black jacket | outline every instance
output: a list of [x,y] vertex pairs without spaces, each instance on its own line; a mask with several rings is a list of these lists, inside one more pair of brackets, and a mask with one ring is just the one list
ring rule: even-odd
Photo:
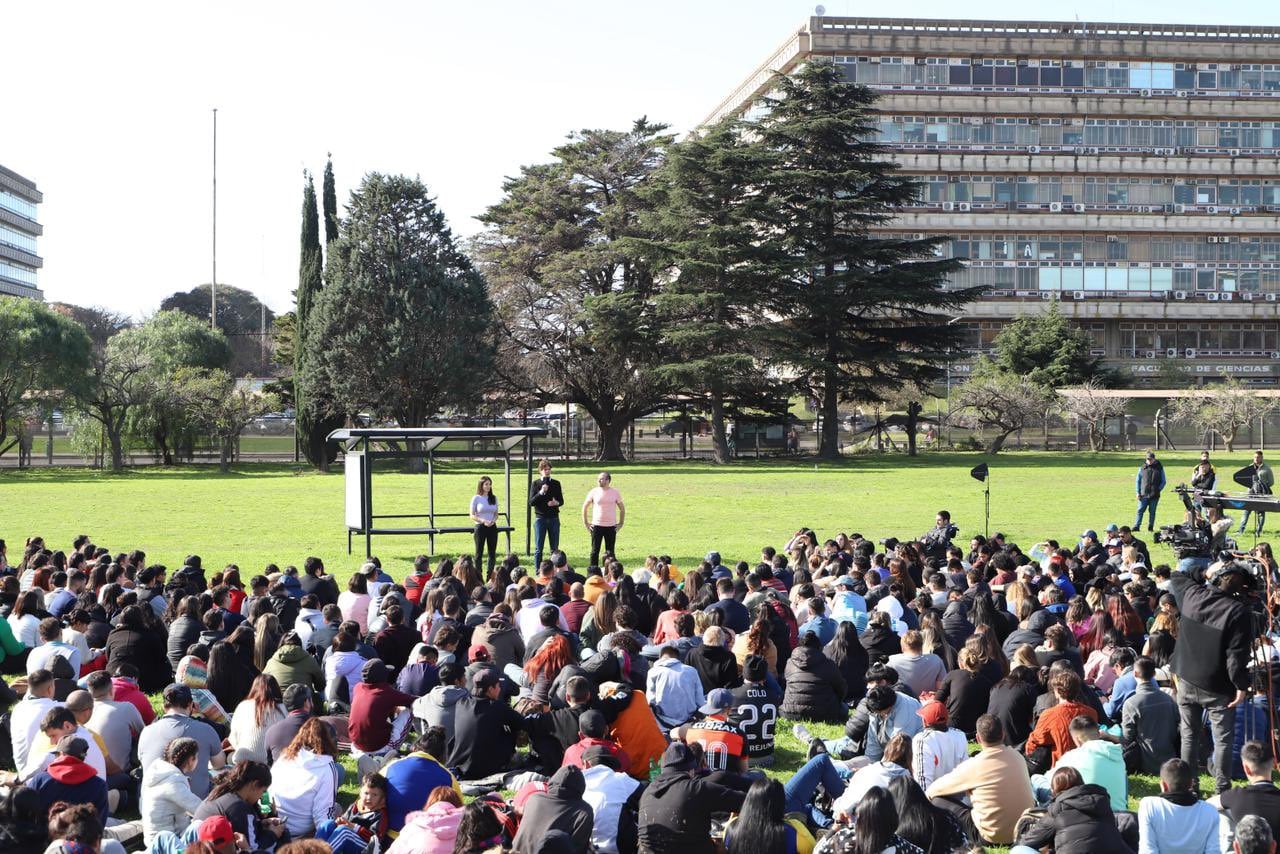
[[277,616],[282,627],[293,627],[300,613],[300,600],[284,594],[271,594],[267,598],[273,612]]
[[1017,680],[1007,682],[1003,681],[991,688],[986,711],[1000,720],[1005,734],[1005,743],[1014,746],[1023,745],[1033,728],[1036,702],[1042,691],[1039,685]]
[[203,630],[202,622],[196,618],[185,616],[178,616],[170,626],[168,631],[167,652],[167,657],[171,666],[175,671],[181,658],[185,656],[189,647],[197,643]]
[[139,670],[139,686],[146,693],[156,693],[164,689],[170,682],[172,676],[163,635],[120,627],[115,627],[108,635],[105,646],[107,657],[107,670],[114,672],[115,666],[121,663],[130,663]]
[[[535,516],[539,518],[558,517],[560,508],[565,504],[561,485],[559,481],[553,478],[545,480],[540,478],[531,482],[529,504],[533,509]],[[540,491],[545,481],[548,487],[547,493],[543,495]],[[549,507],[547,502],[551,499],[557,500],[557,506]]]
[[744,793],[700,777],[693,776],[687,771],[665,769],[646,789],[641,797],[638,823],[640,850],[646,854],[665,854],[672,851],[681,854],[709,854],[716,849],[710,835],[712,814],[735,812],[741,809],[745,797]]
[[1007,636],[1002,646],[1002,650],[1007,658],[1012,658],[1018,648],[1027,643],[1038,648],[1044,641],[1044,635],[1029,628],[1017,628]]
[[339,593],[336,581],[330,576],[316,576],[305,572],[299,579],[303,595],[312,594],[316,595],[321,609],[327,604],[336,604]]
[[893,630],[874,625],[868,627],[859,637],[859,641],[868,652],[871,660],[881,660],[901,652],[901,640]]
[[786,687],[780,713],[787,718],[842,723],[848,718],[848,711],[843,702],[847,687],[839,668],[819,650],[802,646],[793,652],[785,671]]
[[1202,570],[1194,570],[1190,573],[1174,573],[1167,587],[1173,595],[1180,613],[1178,642],[1175,647],[1170,667],[1177,677],[1205,691],[1222,696],[1230,696],[1250,685],[1248,668],[1254,624],[1252,614],[1243,603],[1213,587],[1204,586]]
[[1059,793],[1048,806],[1046,814],[1020,835],[1016,842],[1036,849],[1050,846],[1056,854],[1100,854],[1104,852],[1119,854],[1132,854],[1132,850],[1125,842],[1117,828],[1115,816],[1110,805],[1110,794],[1097,784],[1084,784]]
[[465,698],[456,703],[454,733],[449,743],[447,766],[458,769],[461,779],[479,779],[505,769],[510,762],[515,751],[517,734],[525,727],[523,718],[504,701],[472,696]]
[[697,670],[705,692],[709,692],[717,688],[734,688],[741,684],[742,680],[738,670],[737,660],[732,651],[724,647],[702,644],[690,651],[685,663]]
[[943,631],[948,644],[958,650],[963,648],[965,642],[974,632],[974,627],[968,616],[970,602],[966,598],[950,602],[944,612],[942,620]]
[[513,841],[511,850],[517,854],[536,854],[545,835],[553,831],[562,831],[572,838],[574,851],[586,851],[590,849],[594,818],[593,808],[583,799],[586,787],[581,769],[575,766],[567,766],[558,769],[548,782],[547,791],[530,797],[526,803],[518,831]]

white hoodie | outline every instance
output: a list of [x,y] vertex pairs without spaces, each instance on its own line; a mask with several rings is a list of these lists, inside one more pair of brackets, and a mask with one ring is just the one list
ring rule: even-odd
[[348,686],[348,691],[345,700],[350,704],[354,691],[354,687],[361,682],[361,673],[366,660],[354,651],[348,652],[334,651],[325,659],[324,668],[327,686],[331,686],[338,678],[346,677]]
[[141,815],[145,845],[149,846],[157,833],[164,831],[169,831],[180,835],[188,826],[196,809],[202,804],[202,799],[192,793],[188,779],[182,771],[163,759],[158,759],[145,769],[141,791]]
[[333,758],[323,755],[317,755],[303,748],[293,759],[278,758],[271,769],[272,781],[269,792],[278,814],[285,822],[294,839],[312,835],[319,824],[334,817],[336,813],[337,775]]
[[302,607],[292,629],[298,634],[301,641],[301,645],[304,649],[308,647],[313,633],[316,627],[324,625],[325,621],[320,610]]

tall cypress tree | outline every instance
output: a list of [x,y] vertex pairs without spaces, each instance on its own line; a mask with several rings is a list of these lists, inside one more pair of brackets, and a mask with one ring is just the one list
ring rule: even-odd
[[322,260],[319,232],[319,216],[313,179],[308,172],[303,195],[300,267],[298,288],[295,293],[295,326],[294,373],[296,428],[301,448],[307,460],[325,472],[335,456],[324,439],[330,431],[341,425],[341,418],[336,420],[325,411],[323,390],[315,386],[313,366],[314,356],[308,333],[311,312],[322,286]]
[[772,284],[769,242],[759,240],[760,196],[753,190],[765,165],[760,147],[742,137],[738,125],[727,120],[672,146],[657,177],[653,218],[654,246],[673,269],[669,279],[655,300],[663,336],[661,351],[666,361],[654,370],[684,394],[703,401],[710,415],[716,462],[729,461],[725,418],[731,405],[739,410],[768,407],[779,395],[783,401],[787,395],[768,374],[764,330]]
[[339,237],[335,184],[331,156],[330,155],[325,168],[322,187],[322,198],[326,247]]
[[755,137],[773,159],[757,188],[763,200],[763,234],[778,246],[777,291],[774,351],[799,390],[819,400],[822,417],[820,456],[839,456],[839,403],[843,401],[880,401],[889,392],[909,382],[930,383],[940,375],[955,334],[948,317],[982,292],[980,288],[946,289],[946,277],[961,266],[957,260],[937,258],[935,249],[944,237],[883,236],[875,230],[890,225],[902,206],[918,198],[919,182],[899,173],[883,147],[874,142],[874,92],[846,81],[833,63],[815,60],[791,76],[777,76],[773,94],[765,99],[769,111],[755,123]]

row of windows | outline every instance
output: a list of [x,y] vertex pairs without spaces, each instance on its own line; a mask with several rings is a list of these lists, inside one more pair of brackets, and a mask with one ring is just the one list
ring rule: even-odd
[[1178,148],[1280,149],[1280,122],[1151,121],[1100,119],[1070,123],[984,118],[979,124],[956,117],[894,117],[881,119],[876,125],[880,133],[879,143],[891,144],[1062,146],[1105,146]]
[[1210,63],[1112,62],[1076,60],[1041,60],[840,56],[835,60],[843,69],[846,79],[866,85],[908,85],[953,87],[996,86],[1182,91],[1204,93],[1237,91],[1280,92],[1280,65]]
[[[1113,344],[1111,355],[1130,357],[1164,356],[1171,350],[1178,350],[1180,356],[1190,350],[1199,355],[1241,355],[1266,356],[1280,350],[1280,328],[1275,324],[1251,324],[1172,323],[1168,324],[1122,324],[1112,340]],[[960,332],[963,349],[990,350],[1004,324],[998,321],[963,324]],[[1083,325],[1098,347],[1104,347],[1105,329],[1099,324]]]
[[37,282],[35,270],[0,261],[0,276],[29,285],[35,286]]
[[977,261],[1119,261],[1169,263],[1227,264],[1280,263],[1280,235],[1245,237],[1209,235],[1151,235],[1049,234],[1019,235],[959,234],[939,247],[940,256]]
[[1207,267],[1183,268],[1128,266],[1082,266],[1044,265],[985,266],[970,266],[951,275],[947,284],[954,288],[981,286],[997,290],[1038,291],[1073,291],[1145,294],[1177,291],[1207,293],[1272,293],[1280,291],[1280,269],[1246,270]]
[[4,190],[0,189],[0,206],[12,212],[16,213],[29,219],[34,220],[36,216],[36,205],[30,202]]
[[979,176],[931,175],[922,177],[921,204],[936,204],[945,202],[1051,204],[1100,206],[1105,205],[1160,205],[1173,204],[1211,206],[1280,206],[1280,181],[1223,179],[1163,178],[1104,176]]
[[36,239],[32,236],[0,224],[0,242],[32,253],[36,253]]

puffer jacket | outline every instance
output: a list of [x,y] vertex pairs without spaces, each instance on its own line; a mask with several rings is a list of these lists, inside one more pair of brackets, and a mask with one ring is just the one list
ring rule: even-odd
[[404,826],[392,846],[388,849],[387,854],[453,854],[458,829],[464,809],[442,801],[433,804],[426,809],[410,813],[406,818]]
[[[343,652],[335,651],[325,660],[326,695],[349,704],[354,692],[354,687],[361,681],[361,673],[365,660],[358,652]],[[345,696],[336,693],[335,683],[341,678],[345,678],[347,682],[347,690]]]
[[594,825],[594,810],[583,798],[586,788],[582,770],[575,766],[565,766],[556,771],[549,781],[545,792],[533,795],[526,803],[519,829],[512,843],[512,851],[516,854],[537,854],[544,839],[552,831],[560,831],[572,837],[574,851],[588,851],[591,847],[591,836]]
[[156,834],[167,831],[180,834],[190,823],[192,816],[203,800],[192,793],[188,778],[176,767],[162,759],[156,759],[145,770],[141,791],[141,815],[145,842],[149,847]]
[[308,685],[318,692],[323,692],[325,685],[325,679],[323,671],[315,658],[302,647],[297,645],[280,646],[266,664],[263,673],[274,676],[282,690],[292,684]]
[[525,644],[518,629],[507,620],[490,617],[485,623],[475,629],[472,638],[472,644],[484,644],[489,651],[492,660],[501,670],[508,664],[522,665],[525,653]]
[[847,687],[839,668],[818,649],[802,646],[793,652],[786,668],[786,687],[780,713],[787,718],[842,723],[848,718],[848,711],[843,702]]
[[1132,854],[1132,850],[1120,835],[1110,803],[1110,796],[1104,788],[1095,784],[1082,784],[1059,793],[1048,806],[1046,814],[1020,835],[1016,843],[1036,849],[1051,847],[1055,854],[1097,854],[1101,852],[1115,852],[1119,854]]
[[187,654],[187,649],[199,641],[203,628],[201,621],[195,618],[186,616],[179,616],[170,626],[168,631],[167,652],[167,657],[172,668],[176,669],[180,660]]

